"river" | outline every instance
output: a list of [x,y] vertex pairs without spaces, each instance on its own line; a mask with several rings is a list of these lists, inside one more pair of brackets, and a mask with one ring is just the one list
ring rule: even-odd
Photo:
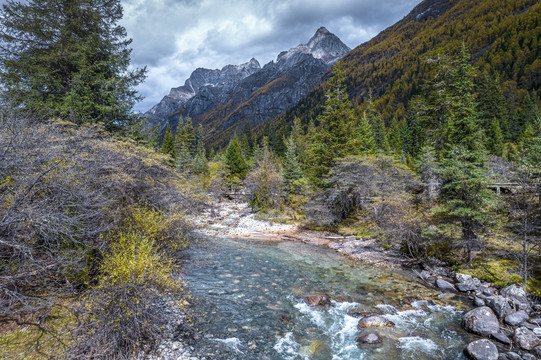
[[[196,312],[194,326],[197,333],[194,344],[195,353],[210,359],[316,359],[348,360],[353,359],[381,360],[396,359],[436,359],[449,360],[466,359],[462,352],[469,338],[460,325],[462,310],[468,307],[459,300],[438,297],[439,293],[420,284],[405,273],[392,272],[386,269],[356,263],[327,248],[297,242],[272,240],[251,240],[247,238],[216,238],[209,239],[187,251],[185,260],[186,278]],[[395,323],[394,327],[357,330],[358,319],[367,313],[376,313]],[[312,308],[303,302],[302,297],[312,293],[327,293],[333,300],[331,306],[324,308]],[[383,344],[358,346],[357,336],[368,332],[377,332],[383,339]]]

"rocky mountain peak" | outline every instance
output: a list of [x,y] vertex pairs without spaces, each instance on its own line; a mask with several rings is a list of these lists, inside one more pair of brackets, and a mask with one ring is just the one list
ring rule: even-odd
[[311,54],[314,58],[323,60],[327,64],[332,64],[341,58],[351,50],[351,49],[342,42],[339,38],[324,27],[320,27],[310,39],[307,44],[301,44],[296,47],[284,52],[280,53],[276,61],[277,63],[286,62],[291,58],[299,55],[300,54]]

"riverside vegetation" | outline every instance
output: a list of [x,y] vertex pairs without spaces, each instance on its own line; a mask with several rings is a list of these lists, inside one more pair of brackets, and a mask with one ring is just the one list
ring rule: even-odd
[[540,255],[541,116],[537,91],[540,82],[526,81],[513,94],[520,96],[510,108],[502,108],[504,93],[498,73],[474,67],[466,43],[432,53],[424,62],[432,77],[421,92],[409,101],[403,114],[387,125],[377,107],[382,97],[370,93],[364,106],[353,106],[344,87],[349,69],[337,62],[325,87],[322,109],[312,122],[295,119],[282,139],[272,138],[270,126],[259,134],[246,125],[243,131],[233,136],[225,150],[206,145],[206,129],[185,117],[158,135],[145,127],[130,110],[137,98],[134,87],[144,79],[145,70],[128,71],[130,49],[124,28],[115,24],[123,17],[120,1],[79,0],[66,3],[59,13],[50,13],[53,1],[30,1],[26,4],[10,1],[0,11],[2,105],[0,137],[0,327],[2,356],[23,357],[110,358],[143,357],[155,351],[169,321],[157,304],[169,297],[181,309],[189,304],[179,277],[178,259],[192,239],[186,213],[202,210],[222,195],[233,196],[241,192],[260,217],[376,240],[385,249],[398,249],[414,263],[429,268],[443,260],[458,270],[502,287],[518,283],[533,296],[541,296]]

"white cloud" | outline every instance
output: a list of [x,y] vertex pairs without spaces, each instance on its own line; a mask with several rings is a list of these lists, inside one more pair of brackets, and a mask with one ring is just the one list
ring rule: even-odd
[[147,81],[138,88],[145,100],[136,106],[137,110],[146,111],[168,93],[170,88],[180,86],[196,67],[221,68],[228,64],[240,64],[255,56],[262,65],[276,58],[279,52],[307,41],[320,26],[325,26],[352,48],[366,41],[407,14],[421,0],[265,0],[122,0],[125,15],[121,22],[133,40],[132,64],[136,67],[148,66],[149,71]]

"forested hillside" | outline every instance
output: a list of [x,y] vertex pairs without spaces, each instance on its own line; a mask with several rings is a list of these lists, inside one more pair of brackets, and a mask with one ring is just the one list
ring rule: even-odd
[[[531,0],[509,1],[452,1],[428,0],[421,3],[406,17],[371,40],[359,46],[346,55],[342,61],[345,72],[347,90],[359,116],[368,106],[368,101],[371,93],[375,109],[382,115],[388,129],[395,118],[398,122],[405,117],[410,100],[416,95],[422,93],[435,70],[430,61],[443,53],[455,55],[462,41],[469,48],[472,55],[471,61],[479,75],[486,72],[488,77],[496,81],[503,92],[506,105],[504,109],[510,116],[509,121],[513,122],[517,112],[521,111],[526,93],[538,89],[541,84],[541,25],[541,4]],[[278,140],[291,125],[294,118],[299,117],[305,125],[321,112],[325,85],[323,84],[291,110],[274,121],[272,127],[279,127]],[[518,135],[515,130],[511,137]],[[483,78],[478,77],[477,83]]]

